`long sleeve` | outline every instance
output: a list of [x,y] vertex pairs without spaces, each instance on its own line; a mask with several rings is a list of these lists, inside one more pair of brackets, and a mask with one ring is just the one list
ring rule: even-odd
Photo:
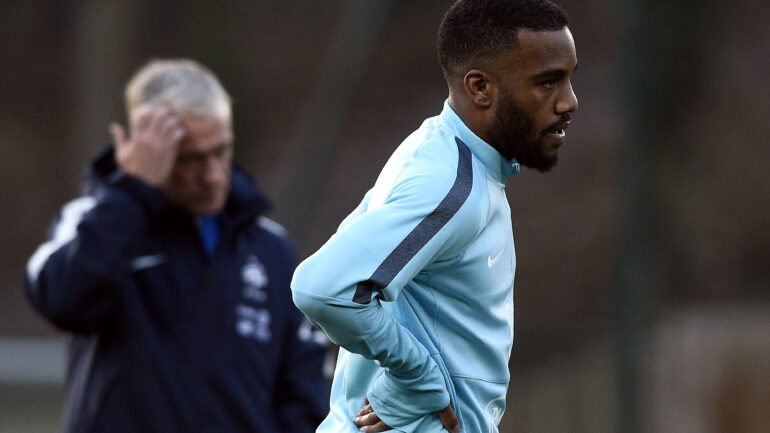
[[393,427],[407,424],[420,416],[443,409],[450,401],[445,379],[431,354],[406,327],[394,319],[381,302],[395,300],[406,284],[433,262],[452,255],[466,233],[461,229],[462,223],[452,219],[468,197],[472,184],[471,158],[467,148],[458,148],[453,166],[424,159],[407,157],[395,167],[386,167],[376,185],[356,211],[344,221],[337,233],[317,252],[298,267],[292,285],[295,302],[303,312],[335,342],[351,352],[377,362],[385,371],[369,391],[369,398],[378,415]]
[[324,376],[324,367],[328,359],[328,340],[322,332],[315,329],[297,309],[291,313],[291,331],[287,343],[287,350],[281,366],[279,382],[277,386],[276,407],[284,432],[313,432],[329,411],[329,397],[330,380]]
[[113,310],[118,299],[122,281],[129,277],[132,267],[142,263],[132,263],[132,253],[146,228],[149,213],[163,202],[162,193],[137,179],[123,174],[92,196],[84,196],[65,205],[58,220],[54,223],[49,239],[39,247],[28,261],[26,279],[26,294],[36,309],[60,328],[76,332],[90,332],[100,328]]
[[287,331],[284,338],[274,402],[277,413],[276,419],[281,423],[281,431],[295,433],[313,433],[329,411],[329,395],[330,381],[324,371],[329,358],[329,341],[324,333],[314,328],[308,320],[292,303],[289,285],[293,271],[297,263],[295,250],[292,243],[291,248],[285,248],[287,265],[282,272],[285,276],[281,276],[281,304],[286,310]]

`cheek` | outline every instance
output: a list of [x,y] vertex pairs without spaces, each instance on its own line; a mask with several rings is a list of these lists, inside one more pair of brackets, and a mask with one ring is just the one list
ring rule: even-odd
[[556,101],[555,92],[544,93],[540,92],[535,92],[523,107],[529,114],[530,118],[533,122],[533,126],[537,133],[543,132],[554,120],[555,107]]
[[190,168],[175,168],[172,172],[169,178],[169,187],[178,190],[185,190],[190,186],[195,184],[195,180],[198,175],[194,169]]
[[535,132],[539,135],[543,134],[545,131],[554,121],[553,111],[548,109],[544,107],[540,107],[537,111],[533,113],[532,119]]

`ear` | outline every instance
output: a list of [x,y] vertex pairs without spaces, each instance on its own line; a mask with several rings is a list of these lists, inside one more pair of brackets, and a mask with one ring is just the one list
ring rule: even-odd
[[481,108],[487,109],[491,107],[492,103],[494,88],[494,84],[490,75],[482,70],[476,69],[472,69],[466,73],[463,79],[463,83],[465,91],[468,96],[473,103]]

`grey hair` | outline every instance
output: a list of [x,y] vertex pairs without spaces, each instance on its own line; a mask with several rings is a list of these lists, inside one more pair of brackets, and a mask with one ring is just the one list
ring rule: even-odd
[[127,113],[130,119],[139,107],[156,108],[165,107],[182,117],[215,118],[224,120],[229,123],[231,119],[231,98],[214,74],[207,68],[194,60],[186,59],[163,59],[151,61],[138,70],[129,81],[125,89],[125,98]]

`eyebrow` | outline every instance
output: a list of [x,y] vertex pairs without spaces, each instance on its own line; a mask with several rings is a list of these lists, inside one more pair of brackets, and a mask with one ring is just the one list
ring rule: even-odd
[[206,152],[193,151],[183,152],[181,151],[177,153],[177,157],[181,157],[186,158],[195,157],[203,155],[225,151],[233,148],[233,139],[227,141],[223,141],[220,145]]
[[[554,69],[550,69],[540,72],[532,78],[536,81],[547,79],[561,78],[569,73],[566,69],[556,68]],[[572,71],[573,72],[579,68],[577,62],[575,66]]]

